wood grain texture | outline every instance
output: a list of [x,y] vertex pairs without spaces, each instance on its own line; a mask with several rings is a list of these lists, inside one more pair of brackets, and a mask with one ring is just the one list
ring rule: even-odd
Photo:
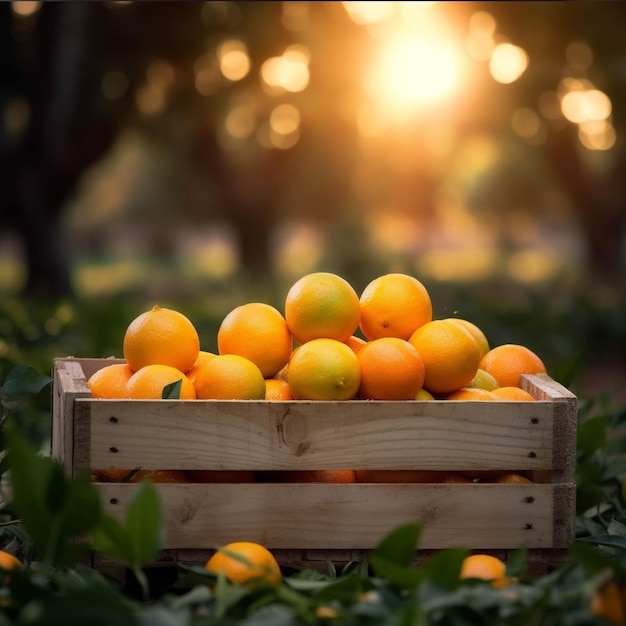
[[[156,485],[163,507],[166,526],[165,562],[205,557],[216,546],[241,537],[267,545],[295,567],[323,560],[354,560],[376,546],[386,533],[405,521],[420,521],[425,524],[419,550],[426,551],[456,546],[495,553],[527,546],[539,562],[548,562],[566,549],[574,538],[575,492],[576,396],[547,376],[524,376],[522,385],[538,402],[320,402],[96,400],[90,397],[86,381],[93,372],[120,359],[70,359],[56,359],[53,365],[53,454],[70,473],[82,468],[109,468],[255,470],[354,469],[529,470],[537,483],[528,485],[471,484],[193,484]],[[122,516],[136,485],[96,483],[108,510]]]
[[68,475],[72,475],[74,464],[74,419],[75,399],[80,398],[90,398],[91,394],[87,385],[82,366],[77,360],[67,359],[54,359],[52,369],[53,386],[52,393],[51,455],[56,460],[60,462]]
[[464,469],[550,469],[553,465],[554,404],[550,403],[516,403],[506,408],[497,403],[459,402],[386,402],[352,401],[343,403],[298,401],[271,403],[260,401],[188,401],[80,400],[80,416],[90,414],[92,468],[129,467],[181,469],[437,469],[441,470]]
[[[155,486],[165,504],[166,548],[210,548],[241,538],[259,542],[271,549],[371,549],[396,525],[417,520],[424,524],[420,547],[438,549],[456,546],[488,549],[521,547],[536,548],[563,547],[563,536],[556,545],[553,530],[554,499],[555,487],[551,485],[521,485],[467,484],[460,485],[410,484],[383,485],[363,484],[242,484],[236,485],[163,484]],[[98,484],[107,510],[122,516],[136,486],[136,484]]]

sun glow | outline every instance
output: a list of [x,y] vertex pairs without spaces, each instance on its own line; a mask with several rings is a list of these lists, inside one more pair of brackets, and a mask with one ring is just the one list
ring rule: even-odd
[[367,85],[370,96],[374,99],[385,103],[395,109],[410,110],[420,105],[439,101],[452,95],[460,86],[461,56],[453,44],[436,32],[430,34],[408,32],[396,37],[390,37],[373,67]]

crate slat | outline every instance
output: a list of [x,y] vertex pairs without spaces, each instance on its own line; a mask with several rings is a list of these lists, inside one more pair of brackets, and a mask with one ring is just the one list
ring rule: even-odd
[[393,403],[358,401],[339,403],[291,401],[277,404],[261,401],[125,401],[77,400],[76,405],[77,425],[82,449],[89,442],[90,455],[80,461],[83,467],[101,468],[188,469],[435,469],[445,470],[498,469],[547,469],[553,466],[554,407],[552,403],[518,403],[504,410],[497,403],[437,402],[399,402]]
[[[298,567],[359,559],[397,525],[411,520],[424,523],[419,553],[457,546],[503,555],[524,545],[530,549],[529,562],[554,563],[574,539],[577,397],[546,375],[523,376],[521,385],[535,397],[537,402],[373,402],[369,401],[323,402],[104,400],[91,398],[86,379],[98,369],[122,359],[64,359],[53,362],[52,452],[70,475],[79,470],[113,468],[239,470],[359,469],[496,470],[524,471],[533,478],[534,484],[370,484],[260,483],[218,484],[185,483],[156,485],[164,511],[166,539],[159,563],[203,560],[216,546],[235,540],[258,541],[276,552],[282,565]],[[123,516],[136,484],[95,483],[108,510]]]
[[[493,549],[524,545],[529,548],[551,548],[567,546],[568,533],[554,534],[555,492],[563,488],[553,485],[439,484],[220,484],[161,484],[155,486],[166,505],[166,543],[169,548],[211,548],[235,540],[257,541],[271,549],[370,549],[376,546],[383,536],[397,525],[417,520],[425,524],[419,547],[426,549],[454,547]],[[107,509],[122,515],[137,485],[102,483],[100,487]]]

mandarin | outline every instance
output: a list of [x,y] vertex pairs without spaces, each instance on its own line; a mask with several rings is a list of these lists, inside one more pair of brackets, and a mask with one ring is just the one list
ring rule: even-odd
[[498,400],[523,401],[534,401],[537,399],[528,392],[518,387],[507,386],[503,387],[499,387],[491,392]]
[[477,344],[471,333],[460,325],[449,320],[433,320],[418,328],[408,340],[417,350],[425,364],[425,374],[424,387],[433,394],[447,394],[468,385],[476,374],[480,359],[480,352]]
[[447,395],[446,400],[483,401],[494,401],[497,399],[492,392],[484,389],[473,387],[464,387],[453,392]]
[[546,368],[540,357],[526,346],[515,344],[502,344],[491,349],[481,359],[479,367],[492,375],[498,382],[499,386],[504,387],[509,386],[520,387],[522,374],[547,374]]
[[230,582],[243,585],[247,587],[253,587],[259,585],[278,585],[282,577],[280,568],[273,554],[266,548],[258,543],[242,541],[229,543],[218,550],[206,563],[206,569],[215,574],[223,574]]
[[258,366],[266,379],[272,377],[287,364],[293,348],[293,339],[283,315],[273,306],[259,302],[251,302],[236,307],[225,316],[218,329],[217,336],[218,353],[223,354],[236,354],[247,358]]
[[196,376],[195,386],[197,397],[201,399],[232,400],[261,400],[265,399],[266,387],[265,380],[261,371],[257,365],[245,357],[233,354],[218,355],[208,361],[201,367]]
[[345,342],[357,355],[361,349],[366,345],[367,341],[356,335],[351,335]]
[[532,484],[533,481],[522,475],[516,472],[506,472],[498,475],[489,481],[499,484]]
[[158,364],[171,366],[185,373],[194,365],[199,353],[199,336],[192,322],[180,312],[155,305],[152,309],[137,316],[128,326],[123,339],[123,351],[125,359],[133,371],[137,371],[146,365]]
[[506,578],[506,565],[502,560],[494,556],[487,554],[473,554],[466,557],[462,562],[460,577],[462,579],[476,578],[491,582],[494,587],[503,587],[511,581]]
[[335,274],[327,272],[316,272],[305,275],[294,283],[288,291],[285,301],[285,318],[287,325],[295,340],[301,344],[316,338],[329,338],[344,342],[358,329],[360,315],[359,298],[353,287],[343,278]]
[[371,470],[356,470],[357,482],[362,483],[437,483],[442,479],[444,472],[436,470],[390,470],[375,469]]
[[251,470],[188,470],[187,473],[193,482],[204,483],[251,483],[255,482],[255,473]]
[[266,390],[265,395],[265,400],[284,401],[293,400],[294,397],[287,381],[282,379],[275,378],[265,379]]
[[336,483],[340,484],[357,482],[356,473],[354,470],[286,470],[277,472],[277,477],[278,482],[297,483]]
[[114,363],[106,366],[98,370],[90,376],[87,383],[93,397],[98,398],[114,399],[127,398],[128,394],[127,384],[133,374],[133,370],[125,363]]
[[415,400],[424,401],[430,401],[435,400],[435,398],[430,392],[423,388],[415,395]]
[[185,374],[193,384],[195,384],[195,380],[198,372],[204,363],[218,355],[214,353],[210,352],[201,350],[199,353],[195,363]]
[[385,400],[413,400],[423,385],[425,373],[424,363],[415,347],[406,340],[395,337],[383,337],[369,341],[360,349],[357,355],[361,372],[361,381],[357,396],[362,399]]
[[163,392],[165,387],[180,380],[181,384],[179,395],[179,399],[196,399],[196,394],[194,386],[184,373],[173,366],[161,364],[151,364],[143,367],[136,371],[129,379],[127,385],[127,397],[131,399],[163,399]]
[[92,473],[96,482],[122,482],[137,483],[144,480],[154,483],[183,483],[190,482],[190,476],[185,472],[181,470],[163,470],[153,469],[149,470],[111,469],[93,469]]
[[619,625],[626,623],[626,586],[613,580],[605,584],[596,591],[591,598],[589,606],[590,612],[594,615],[603,619],[612,624]]
[[23,568],[23,564],[17,557],[10,553],[6,551],[0,549],[0,569],[9,570],[15,569],[19,569]]
[[328,338],[318,338],[307,342],[297,347],[290,359],[287,375],[287,379],[295,400],[348,400],[354,398],[358,391],[361,379],[361,375],[358,357],[346,344],[337,340]]
[[488,352],[490,348],[489,343],[484,333],[477,325],[470,321],[462,318],[447,318],[454,322],[459,324],[468,330],[472,335],[478,344],[481,357]]
[[476,373],[473,379],[468,383],[467,387],[484,389],[488,391],[492,391],[499,387],[497,380],[489,373],[479,368]]
[[366,338],[370,340],[386,337],[396,337],[407,340],[417,328],[432,320],[432,304],[430,296],[426,288],[419,280],[412,276],[400,273],[391,273],[377,277],[366,286],[360,297],[360,307],[361,311],[360,328]]

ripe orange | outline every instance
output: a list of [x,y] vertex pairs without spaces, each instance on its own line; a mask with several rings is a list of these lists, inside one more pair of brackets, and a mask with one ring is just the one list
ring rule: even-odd
[[479,368],[476,373],[473,379],[468,383],[467,387],[484,389],[488,391],[492,391],[499,387],[497,380],[490,374],[483,370]]
[[167,385],[182,380],[178,399],[196,399],[196,393],[193,385],[184,373],[172,366],[161,364],[151,364],[143,367],[138,370],[132,375],[127,384],[128,398],[135,399],[161,399],[163,395],[163,390]]
[[356,470],[357,482],[362,483],[435,483],[440,482],[443,477],[443,472],[435,470]]
[[480,354],[478,345],[470,332],[458,324],[448,320],[433,320],[418,328],[409,338],[409,342],[415,347],[422,358],[425,366],[425,374],[424,387],[433,394],[446,394],[466,386],[476,374],[480,359]]
[[603,619],[612,624],[619,625],[626,623],[626,586],[625,586],[614,581],[610,581],[597,590],[593,595],[591,599],[589,609],[592,614]]
[[481,357],[489,351],[490,347],[485,334],[477,325],[470,321],[462,318],[446,318],[459,324],[468,330],[472,335],[478,344]]
[[426,401],[430,401],[435,400],[435,398],[430,392],[423,388],[415,395],[415,400]]
[[256,364],[243,356],[231,354],[217,355],[205,363],[197,373],[195,387],[198,399],[243,400],[264,400],[266,391],[265,380],[262,373]]
[[486,554],[473,554],[466,557],[462,563],[460,575],[461,579],[475,578],[490,581],[494,587],[501,587],[511,582],[505,575],[506,570],[506,566],[504,562],[496,557]]
[[24,566],[21,561],[11,553],[1,550],[0,551],[0,568],[5,570],[20,569]]
[[285,319],[294,339],[301,344],[316,338],[330,338],[344,342],[358,329],[360,315],[359,297],[353,288],[346,280],[335,274],[326,272],[316,272],[304,276],[294,283],[288,291],[285,302]]
[[186,472],[179,470],[139,470],[130,480],[129,482],[140,482],[144,480],[155,483],[185,483],[190,482],[190,478]]
[[241,541],[227,544],[218,550],[208,561],[205,566],[207,570],[216,574],[222,573],[230,582],[250,587],[258,585],[278,585],[281,580],[281,573],[280,568],[273,554],[263,546],[257,543]]
[[275,308],[267,304],[259,302],[251,302],[239,306],[230,311],[223,320],[217,332],[217,342],[219,354],[236,354],[247,358],[258,366],[266,379],[273,376],[286,365],[293,348],[293,339],[283,315]]
[[310,483],[314,482],[327,483],[353,483],[357,482],[355,470],[288,470],[286,471],[278,471],[277,476],[278,482],[299,483]]
[[481,388],[464,387],[451,393],[446,396],[446,400],[455,400],[478,401],[495,401],[496,399],[492,392]]
[[271,400],[286,401],[295,399],[287,381],[275,378],[265,379],[266,390],[265,393],[265,400]]
[[250,483],[255,482],[255,473],[251,470],[190,470],[187,472],[193,482],[206,483]]
[[509,386],[520,387],[520,374],[547,374],[544,364],[538,355],[525,346],[517,344],[503,344],[493,348],[482,357],[479,367],[492,375],[498,382],[501,387]]
[[430,296],[424,285],[417,279],[409,275],[398,273],[391,273],[377,277],[366,286],[360,297],[360,305],[361,311],[360,328],[367,339],[371,340],[383,337],[396,337],[407,340],[417,328],[432,320],[432,304]]
[[367,342],[360,337],[356,335],[351,335],[345,342],[357,355],[361,349],[365,346]]
[[444,472],[444,475],[439,482],[443,483],[447,483],[454,484],[459,483],[464,484],[473,483],[473,480],[469,477],[460,473],[456,472]]
[[123,339],[123,350],[125,359],[133,371],[137,371],[146,365],[157,364],[168,365],[185,372],[191,368],[197,359],[199,351],[199,339],[197,331],[191,321],[183,313],[154,305],[152,309],[137,316],[128,326]]
[[290,360],[287,375],[290,388],[295,399],[300,400],[348,400],[354,398],[359,388],[361,377],[359,362],[356,354],[344,343],[334,339],[326,338],[317,338],[298,346],[294,351]]
[[535,401],[536,399],[528,392],[518,387],[507,386],[505,387],[499,387],[491,391],[497,400],[524,401]]
[[414,346],[406,340],[395,337],[384,337],[367,342],[357,354],[361,372],[361,383],[357,394],[359,398],[379,400],[413,400],[423,385],[425,373],[424,363]]
[[494,482],[500,484],[532,484],[533,481],[518,473],[514,472],[506,472],[496,476],[488,482]]
[[201,368],[204,363],[218,355],[213,353],[201,350],[199,353],[195,363],[185,374],[193,384],[195,384],[195,380],[198,372]]
[[185,472],[181,470],[137,470],[134,474],[132,469],[93,469],[92,473],[96,482],[120,482],[126,478],[124,482],[137,483],[143,480],[149,481],[155,483],[183,483],[190,482],[190,476]]
[[133,370],[125,363],[117,363],[108,365],[98,370],[88,379],[87,383],[93,397],[96,398],[107,398],[111,399],[128,398],[127,385],[128,381],[133,374]]

